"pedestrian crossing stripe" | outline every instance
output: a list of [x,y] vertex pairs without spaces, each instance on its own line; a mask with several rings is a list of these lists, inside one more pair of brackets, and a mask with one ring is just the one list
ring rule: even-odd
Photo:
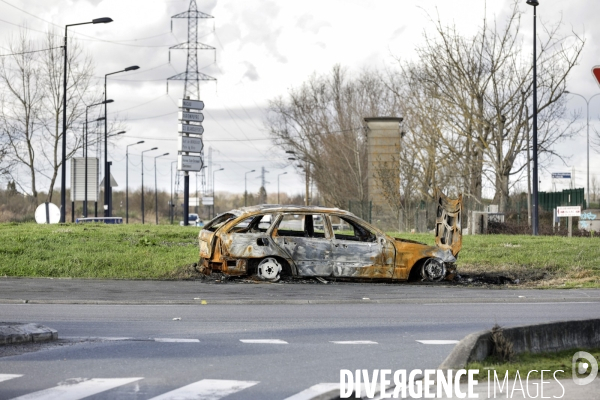
[[[29,393],[13,399],[14,400],[80,400],[124,385],[142,380],[142,376],[132,378],[116,378],[112,379],[104,378],[76,378],[68,379],[51,388]],[[219,400],[225,397],[256,385],[259,381],[224,380],[212,379],[204,379],[151,398],[150,400],[190,400],[194,399],[211,400]],[[319,383],[283,400],[308,400],[339,389],[339,383]],[[15,374],[0,374],[0,382],[24,376]]]
[[130,383],[143,379],[140,377],[138,378],[128,378],[100,379],[96,378],[87,380],[85,379],[78,380],[74,379],[63,382],[57,386],[47,389],[31,393],[18,397],[12,400],[78,400]]
[[252,386],[258,383],[258,381],[219,380],[209,379],[205,379],[155,397],[149,400],[199,399],[206,400],[217,400]]

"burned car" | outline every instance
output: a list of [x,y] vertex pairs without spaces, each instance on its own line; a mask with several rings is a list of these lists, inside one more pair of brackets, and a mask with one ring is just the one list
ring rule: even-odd
[[461,225],[461,197],[453,201],[440,193],[438,199],[435,231],[436,235],[436,247],[410,240],[393,238],[349,212],[340,209],[311,206],[294,206],[266,205],[246,207],[221,214],[206,224],[199,234],[200,256],[199,268],[203,273],[220,272],[232,276],[254,275],[263,280],[276,281],[282,276],[352,279],[375,279],[398,280],[419,279],[434,281],[453,278],[456,258],[462,246]]

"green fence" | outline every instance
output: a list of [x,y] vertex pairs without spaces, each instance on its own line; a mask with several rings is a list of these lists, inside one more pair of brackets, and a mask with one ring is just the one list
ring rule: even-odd
[[586,209],[584,188],[579,188],[577,189],[568,189],[561,192],[538,192],[538,199],[540,208],[546,211],[550,211],[559,206],[580,206],[584,209]]

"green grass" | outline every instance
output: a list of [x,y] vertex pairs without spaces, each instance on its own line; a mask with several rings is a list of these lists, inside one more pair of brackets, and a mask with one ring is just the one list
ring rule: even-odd
[[[509,379],[514,379],[518,370],[521,379],[525,379],[529,371],[537,370],[537,372],[532,372],[529,378],[538,379],[541,377],[541,370],[549,370],[553,372],[544,372],[544,379],[552,378],[555,371],[562,370],[563,372],[556,372],[556,378],[572,378],[572,357],[578,350],[564,350],[566,351],[542,353],[538,354],[524,353],[516,356],[515,362],[509,363],[497,363],[494,358],[490,357],[481,362],[467,364],[467,369],[479,369],[479,376],[475,378],[483,381],[487,381],[488,371],[496,371],[497,376],[501,381],[505,376],[507,370],[509,374]],[[594,349],[592,350],[583,350],[593,355],[600,363],[600,349]],[[490,376],[493,380],[494,374],[491,372]]]
[[[523,282],[530,285],[555,287],[600,287],[600,264],[597,260],[600,256],[600,240],[596,238],[572,238],[556,236],[502,235],[465,235],[463,239],[462,249],[458,257],[457,267],[459,272],[474,274],[488,273],[504,275],[519,279]],[[391,234],[393,235],[434,245],[436,240],[432,234]]]
[[[185,277],[185,268],[198,261],[198,228],[163,225],[113,225],[91,224],[41,225],[30,223],[0,223],[0,276],[141,279],[157,279]],[[463,248],[458,258],[458,272],[471,274],[486,273],[499,274],[520,278],[524,284],[539,287],[600,287],[600,265],[597,261],[600,251],[600,241],[596,238],[571,238],[538,236],[477,235],[463,237]],[[430,234],[401,234],[405,238],[420,241],[433,245],[434,237]]]
[[198,228],[174,226],[79,224],[57,225],[27,224],[0,224],[0,276],[35,277],[109,278],[130,279],[158,279],[167,277],[184,267],[198,261]]

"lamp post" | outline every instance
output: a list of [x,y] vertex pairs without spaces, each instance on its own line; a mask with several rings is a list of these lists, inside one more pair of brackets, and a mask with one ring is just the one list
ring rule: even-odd
[[158,149],[157,147],[153,147],[153,148],[146,150],[142,151],[141,154],[141,206],[142,220],[142,224],[144,224],[144,179],[143,181],[144,173],[143,159],[145,151],[146,152],[151,151]]
[[213,173],[213,178],[212,182],[213,184],[212,188],[213,194],[212,192],[213,198],[213,210],[212,217],[214,218],[216,213],[215,212],[216,199],[215,194],[215,173],[219,171],[223,171],[225,169],[223,168],[219,168],[221,169],[214,170]]
[[[85,189],[84,200],[84,217],[87,218],[88,216],[88,109],[93,106],[98,105],[103,103],[98,103],[86,107],[85,131],[84,144],[84,150],[85,166],[84,164],[85,172],[84,185]],[[97,122],[105,120],[104,116],[91,121],[93,122]],[[95,184],[96,189],[97,191],[97,187]]]
[[282,174],[283,175],[287,174],[287,172],[283,172],[283,173],[277,175],[277,203],[280,204],[280,193],[279,178]]
[[[305,162],[305,165],[298,164],[297,167],[301,169],[304,169],[305,173],[305,206],[309,206],[310,188],[310,167],[309,162],[306,158],[300,159]],[[293,157],[289,157],[288,160],[293,161],[297,160],[297,158]],[[289,151],[285,152],[287,153],[294,154],[295,156],[295,152]]]
[[[245,186],[244,201],[244,205],[246,208],[247,204],[247,174],[250,173],[255,172],[255,170],[252,170],[245,173]],[[213,200],[214,202],[214,199]]]
[[145,143],[145,141],[139,141],[136,143],[130,144],[126,146],[126,222],[128,225],[128,147],[140,144]]
[[164,154],[154,157],[154,162],[155,182],[155,222],[157,226],[159,222],[158,217],[158,206],[157,185],[157,170],[156,159],[165,156],[169,155],[169,153],[164,153]]
[[536,45],[537,41],[536,30],[536,11],[539,4],[538,0],[527,0],[526,3],[534,8],[533,17],[533,129],[532,152],[533,163],[532,184],[533,189],[532,198],[532,234],[537,237],[539,230],[539,213],[538,190],[538,173],[537,124],[537,115],[538,111],[537,100],[537,62]]
[[[105,177],[105,181],[104,206],[105,211],[104,214],[105,218],[110,216],[110,211],[108,207],[109,199],[110,182]],[[131,66],[122,70],[106,74],[105,73],[104,88],[104,95],[106,101],[107,93],[107,76],[123,72],[135,70],[139,69],[139,66]],[[105,145],[104,161],[105,169],[105,176],[107,176],[106,171],[109,171],[107,156],[107,136],[108,138],[107,129],[107,123],[105,123],[104,137]],[[108,119],[106,102],[105,104],[105,117]]]
[[587,195],[587,207],[590,208],[590,157],[589,152],[590,148],[589,129],[589,106],[592,99],[600,94],[598,93],[594,95],[587,99],[582,95],[574,93],[568,91],[563,92],[569,94],[581,97],[586,103],[587,111],[586,110],[587,130],[587,183],[586,187]]
[[111,18],[105,17],[95,19],[89,22],[65,25],[64,48],[63,84],[63,110],[62,133],[62,147],[61,170],[61,194],[60,223],[65,223],[66,198],[66,155],[67,151],[66,140],[66,124],[67,116],[66,118],[67,98],[67,43],[68,27],[72,26],[102,23],[109,23],[113,21]]

